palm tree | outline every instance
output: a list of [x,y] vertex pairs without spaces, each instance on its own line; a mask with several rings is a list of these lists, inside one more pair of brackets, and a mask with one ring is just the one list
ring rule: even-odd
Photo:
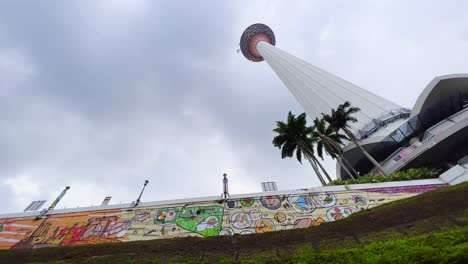
[[[317,164],[320,164],[314,155],[313,146],[313,142],[309,136],[312,132],[312,128],[307,126],[306,116],[305,112],[296,117],[290,111],[288,114],[287,122],[277,121],[277,127],[273,131],[279,134],[273,138],[273,145],[281,150],[281,155],[283,159],[287,157],[292,157],[295,151],[297,160],[302,164],[302,154],[308,160],[314,170],[322,185],[326,184],[318,168]],[[320,165],[321,168],[324,168]]]
[[358,120],[352,115],[361,110],[357,107],[352,107],[350,102],[346,101],[345,103],[338,106],[336,110],[332,108],[331,115],[322,114],[324,119],[338,132],[341,128],[348,137],[362,152],[373,164],[377,168],[379,169],[384,176],[388,176],[384,169],[358,142],[355,136],[350,130],[350,123],[354,123]]
[[[334,128],[330,125],[327,126],[325,120],[316,118],[314,121],[314,129],[312,133],[312,138],[315,138],[316,140],[317,155],[323,159],[323,150],[324,151],[335,160],[335,157],[341,166],[352,179],[356,179],[358,174],[355,170],[349,163],[346,158],[342,154],[342,150],[340,146],[343,139],[348,139],[345,135],[337,133]],[[346,162],[346,165],[343,163]],[[351,169],[351,173],[349,169]]]

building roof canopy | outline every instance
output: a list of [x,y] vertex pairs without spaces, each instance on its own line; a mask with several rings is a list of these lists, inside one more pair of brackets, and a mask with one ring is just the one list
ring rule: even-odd
[[468,97],[468,74],[450,74],[436,77],[430,82],[422,92],[418,98],[412,110],[410,117],[415,116],[427,109],[433,105],[446,100],[453,96],[459,96],[461,92],[465,96],[463,97]]

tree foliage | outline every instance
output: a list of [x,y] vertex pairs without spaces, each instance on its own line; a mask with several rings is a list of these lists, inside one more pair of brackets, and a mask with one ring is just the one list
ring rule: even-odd
[[[298,161],[302,164],[302,157],[304,156],[309,161],[322,185],[327,184],[319,171],[318,167],[323,168],[319,162],[315,157],[314,148],[314,142],[311,136],[313,131],[312,127],[307,126],[307,116],[304,112],[297,117],[289,111],[286,123],[282,121],[276,121],[276,127],[272,130],[277,133],[272,142],[274,146],[280,149],[282,158],[291,157],[295,156]],[[322,169],[330,182],[331,179],[326,171]]]

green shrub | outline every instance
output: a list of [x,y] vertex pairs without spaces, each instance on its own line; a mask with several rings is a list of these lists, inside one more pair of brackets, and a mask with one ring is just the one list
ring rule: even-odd
[[379,175],[371,174],[367,174],[356,179],[343,180],[339,179],[330,182],[325,186],[340,185],[358,184],[369,183],[376,183],[383,182],[400,181],[415,180],[437,178],[440,174],[439,170],[434,169],[430,168],[412,168],[405,171],[398,171],[393,173],[387,177]]

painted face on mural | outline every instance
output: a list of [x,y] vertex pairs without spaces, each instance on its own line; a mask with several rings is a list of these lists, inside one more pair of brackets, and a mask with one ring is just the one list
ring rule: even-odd
[[250,226],[252,222],[250,215],[243,212],[239,212],[241,213],[237,213],[231,216],[231,222],[233,227],[237,229],[242,229],[246,228]]
[[259,210],[255,209],[255,210],[250,211],[250,213],[249,213],[252,220],[259,220],[262,216],[262,212]]
[[240,225],[246,226],[245,225],[249,222],[249,219],[247,215],[245,214],[240,214],[235,217],[235,222],[239,224]]
[[213,216],[211,216],[206,219],[206,223],[208,227],[208,228],[212,228],[216,227],[216,224],[217,226],[219,220],[217,220],[219,219]]
[[263,206],[270,210],[277,210],[281,205],[281,198],[278,196],[265,196],[261,198],[261,202]]
[[298,213],[304,214],[313,212],[316,208],[316,207],[311,198],[309,195],[290,195],[288,198],[288,202],[292,205],[293,209]]
[[261,233],[270,232],[275,230],[275,226],[273,222],[271,220],[267,219],[261,219],[257,221],[255,225],[256,231],[256,233]]
[[275,212],[274,218],[277,222],[281,223],[285,222],[287,218],[286,214],[285,214],[281,212],[277,212],[276,214]]

